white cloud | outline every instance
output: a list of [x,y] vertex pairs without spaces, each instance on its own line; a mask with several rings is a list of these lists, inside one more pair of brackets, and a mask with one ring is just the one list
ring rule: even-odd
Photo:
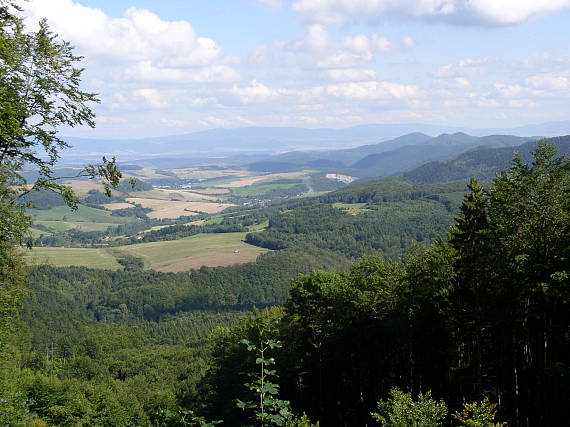
[[227,121],[221,118],[213,116],[208,116],[207,118],[201,121],[202,124],[207,127],[223,127],[226,125]]
[[36,21],[43,17],[47,18],[53,30],[66,40],[72,40],[78,51],[84,55],[119,62],[151,60],[162,66],[171,67],[183,67],[207,65],[220,58],[222,49],[210,38],[199,37],[190,23],[183,21],[165,21],[153,12],[143,9],[129,8],[121,18],[112,18],[104,14],[102,10],[83,6],[71,0],[34,0],[24,4],[30,21]]
[[225,82],[232,82],[241,79],[240,73],[229,67],[224,65],[214,65],[205,67],[193,68],[163,68],[155,66],[151,61],[141,61],[119,72],[117,78],[125,80],[134,80],[146,82],[179,83],[202,83]]
[[526,78],[526,83],[531,87],[535,89],[558,90],[563,90],[570,89],[570,80],[568,77],[559,75],[537,75]]
[[416,46],[416,42],[411,36],[407,35],[402,37],[401,42],[402,45],[407,48],[412,48]]
[[275,100],[280,95],[279,91],[268,87],[262,83],[253,80],[248,87],[239,87],[235,86],[227,92],[236,99],[239,103],[244,104],[263,103]]
[[190,123],[186,121],[182,120],[171,119],[165,118],[161,118],[159,121],[160,123],[165,125],[169,127],[186,127],[190,125]]
[[349,82],[316,87],[311,89],[309,92],[316,96],[324,96],[346,100],[357,100],[361,101],[368,100],[387,100],[391,99],[398,100],[411,100],[422,96],[422,92],[416,85],[406,85],[384,81],[380,82],[374,81],[366,82]]
[[377,34],[365,34],[349,35],[337,41],[331,38],[325,26],[319,24],[309,25],[307,34],[304,38],[284,43],[279,43],[275,46],[284,54],[284,60],[287,65],[298,65],[307,67],[328,68],[354,68],[372,61],[377,52],[389,52],[392,48],[392,43],[386,38]]
[[132,92],[135,98],[137,98],[145,102],[149,106],[156,109],[160,109],[165,108],[169,106],[168,102],[166,101],[158,90],[153,88],[144,88],[142,89],[137,89]]
[[529,97],[539,97],[547,95],[544,91],[530,88],[516,84],[495,83],[494,87],[498,93],[501,97],[509,99],[514,98]]
[[483,58],[477,59],[467,58],[455,63],[450,63],[439,68],[433,75],[437,78],[442,78],[459,77],[480,75],[485,73],[486,67],[494,61],[489,58]]
[[570,0],[430,0],[296,0],[293,4],[293,9],[309,21],[327,24],[336,24],[354,20],[365,20],[370,21],[382,15],[397,15],[420,20],[445,22],[458,25],[474,25],[497,26],[520,24],[532,18],[556,12],[564,8],[570,7]]
[[328,80],[337,81],[365,81],[374,80],[377,74],[375,70],[369,69],[331,69],[323,72],[323,77]]
[[509,100],[507,104],[511,107],[518,108],[527,108],[534,107],[537,105],[534,101],[527,99],[519,99],[515,100]]

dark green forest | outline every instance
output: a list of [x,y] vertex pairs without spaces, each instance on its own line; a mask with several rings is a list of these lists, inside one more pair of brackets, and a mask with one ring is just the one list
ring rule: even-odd
[[[387,420],[407,401],[407,414],[426,406],[443,411],[433,425],[463,425],[484,408],[488,409],[487,425],[505,421],[509,425],[564,425],[568,379],[569,328],[568,259],[570,239],[570,163],[566,157],[555,157],[553,145],[541,145],[530,165],[516,157],[511,168],[497,176],[486,188],[472,179],[451,227],[431,244],[411,246],[403,257],[391,260],[379,253],[365,255],[352,265],[342,251],[298,246],[263,255],[257,262],[233,267],[203,268],[186,273],[159,273],[134,267],[115,272],[82,268],[32,268],[12,272],[28,279],[28,295],[23,302],[21,314],[4,347],[3,383],[6,391],[2,411],[3,420],[20,420],[7,425],[207,425],[206,420],[223,420],[226,425],[248,425],[256,409],[242,410],[234,402],[252,400],[248,373],[256,371],[256,356],[239,341],[281,343],[270,351],[281,404],[305,419],[287,417],[289,425],[309,425],[309,419],[323,426],[375,425],[376,420]],[[397,181],[366,184],[327,195],[329,202],[420,200],[434,191],[392,191]],[[318,213],[305,214],[317,206],[304,206],[283,212],[305,218],[301,223],[287,222],[279,227],[307,227],[300,235],[319,230]],[[347,214],[325,203],[321,206],[324,217]],[[253,306],[261,310],[253,318],[247,314]],[[470,413],[464,402],[479,402]],[[377,188],[372,196],[365,189]]]

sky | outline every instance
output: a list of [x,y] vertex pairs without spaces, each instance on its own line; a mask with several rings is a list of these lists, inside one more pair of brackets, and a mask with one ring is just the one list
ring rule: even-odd
[[52,30],[73,45],[76,53],[83,56],[83,88],[98,93],[101,103],[93,107],[97,115],[97,128],[64,129],[65,135],[95,138],[134,138],[179,134],[221,127],[282,126],[342,128],[369,123],[422,123],[475,127],[512,127],[527,124],[570,119],[570,0],[104,0],[32,0],[24,4],[27,25],[32,29],[40,18],[46,18]]

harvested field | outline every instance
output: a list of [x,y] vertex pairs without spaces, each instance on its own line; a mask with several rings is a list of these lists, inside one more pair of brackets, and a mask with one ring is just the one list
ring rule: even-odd
[[151,179],[160,178],[168,178],[168,176],[155,172],[157,171],[153,168],[141,168],[143,169],[125,171],[123,174],[125,176],[131,176]]
[[306,174],[303,172],[288,172],[286,173],[280,173],[244,178],[230,182],[231,183],[221,185],[217,185],[217,187],[235,188],[249,186],[262,181],[268,181],[278,179],[291,179],[298,178]]
[[131,208],[133,207],[133,204],[127,203],[112,203],[108,204],[100,205],[107,209],[113,211],[113,210],[117,210]]
[[214,234],[201,234],[178,240],[145,243],[114,248],[120,252],[143,258],[146,266],[158,271],[171,272],[185,271],[203,266],[225,266],[254,261],[258,256],[268,250],[247,244],[243,241],[246,233],[216,233]]
[[240,176],[248,175],[251,174],[247,171],[235,170],[223,170],[225,169],[217,170],[206,170],[198,168],[183,168],[179,169],[170,169],[167,171],[174,173],[178,177],[182,179],[211,179],[229,175]]
[[190,202],[174,201],[140,198],[128,198],[127,200],[133,203],[142,205],[143,207],[153,209],[148,215],[149,218],[162,218],[175,219],[184,216],[190,216],[195,215],[199,212],[208,213],[218,213],[229,207],[234,205],[230,204],[226,204],[206,202]]
[[92,180],[70,180],[68,181],[63,181],[64,184],[71,186],[76,193],[81,197],[86,196],[90,190],[96,190],[103,191],[103,186],[99,182]]
[[143,198],[163,200],[174,201],[216,201],[218,198],[208,195],[204,195],[193,192],[186,190],[155,189],[152,190],[139,192],[135,193],[131,193],[131,195],[139,198]]
[[39,265],[46,264],[57,266],[81,266],[93,268],[112,269],[121,269],[116,259],[126,254],[143,258],[146,268],[151,268],[158,271],[171,272],[185,271],[203,266],[225,266],[255,261],[257,256],[269,250],[249,245],[243,241],[247,233],[214,233],[212,234],[201,234],[182,239],[171,241],[162,241],[105,248],[43,248],[37,247],[25,252],[26,260],[31,264]]

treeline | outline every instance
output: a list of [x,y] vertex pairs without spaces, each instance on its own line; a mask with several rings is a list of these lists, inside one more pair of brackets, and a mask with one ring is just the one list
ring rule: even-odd
[[34,291],[35,299],[26,304],[24,312],[29,319],[41,319],[49,324],[54,311],[64,311],[66,315],[80,319],[125,323],[147,320],[160,321],[164,316],[186,311],[223,308],[240,309],[249,308],[257,304],[272,305],[284,303],[288,296],[289,282],[299,274],[319,269],[348,264],[346,259],[331,252],[315,249],[311,254],[289,251],[261,255],[256,262],[229,267],[204,267],[184,273],[162,273],[151,270],[132,268],[122,271],[99,270],[80,267],[43,267],[29,268],[30,290]]

